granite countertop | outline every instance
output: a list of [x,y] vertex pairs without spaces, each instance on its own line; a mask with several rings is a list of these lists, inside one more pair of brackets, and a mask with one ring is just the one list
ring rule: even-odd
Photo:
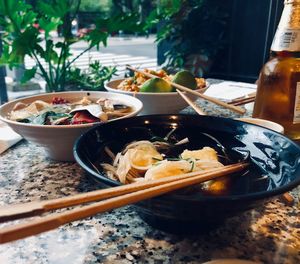
[[[185,236],[169,234],[152,228],[140,219],[132,206],[128,206],[108,213],[100,214],[84,220],[71,223],[49,232],[0,246],[0,263],[12,264],[19,263],[67,264],[96,263],[199,263],[218,258],[241,258],[265,263],[292,264],[300,263],[300,212],[299,199],[300,187],[292,191],[296,200],[293,206],[286,206],[279,198],[274,198],[268,203],[256,209],[244,213],[239,216],[228,219],[225,225],[206,234]],[[76,163],[56,162],[48,159],[42,148],[24,140],[0,155],[0,197],[1,205],[12,203],[56,198],[94,190],[96,186],[90,182],[82,170]],[[232,113],[217,109],[209,103],[205,104],[198,102],[205,111],[211,114],[222,115],[232,115]],[[189,107],[183,113],[188,113],[192,111]]]

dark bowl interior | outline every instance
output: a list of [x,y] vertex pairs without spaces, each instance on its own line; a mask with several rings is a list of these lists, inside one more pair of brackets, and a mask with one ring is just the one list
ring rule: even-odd
[[110,160],[104,150],[106,145],[115,153],[119,152],[126,144],[135,140],[149,139],[155,136],[163,137],[175,127],[177,128],[172,135],[173,139],[179,140],[188,137],[190,142],[187,149],[197,149],[207,145],[216,149],[222,156],[225,152],[231,162],[237,162],[241,160],[248,159],[250,163],[249,169],[233,177],[228,193],[218,196],[214,196],[198,192],[179,191],[138,203],[135,206],[141,217],[154,227],[173,232],[184,232],[197,229],[204,230],[223,222],[227,218],[241,212],[258,206],[271,197],[285,192],[300,184],[300,147],[285,136],[271,130],[255,125],[231,119],[207,116],[185,115],[155,115],[151,116],[140,116],[116,121],[94,127],[79,138],[74,147],[74,155],[76,160],[92,179],[99,183],[99,187],[116,186],[120,183],[107,178],[99,163]]

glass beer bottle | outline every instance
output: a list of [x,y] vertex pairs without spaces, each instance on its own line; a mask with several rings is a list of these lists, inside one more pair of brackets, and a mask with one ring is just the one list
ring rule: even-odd
[[253,113],[253,117],[255,117],[269,120],[282,124],[285,130],[285,134],[295,141],[300,141],[300,0],[285,0],[285,5],[271,48],[271,54],[270,59],[263,67],[260,73],[258,82],[257,93]]

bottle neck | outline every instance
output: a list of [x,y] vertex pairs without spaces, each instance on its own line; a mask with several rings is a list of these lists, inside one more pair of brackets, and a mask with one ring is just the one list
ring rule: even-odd
[[300,0],[286,0],[285,3],[284,9],[271,47],[271,51],[277,52],[282,51],[296,52],[300,51]]

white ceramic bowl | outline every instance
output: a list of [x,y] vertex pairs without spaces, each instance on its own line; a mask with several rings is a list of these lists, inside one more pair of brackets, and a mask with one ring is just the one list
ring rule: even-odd
[[237,120],[254,124],[262,126],[275,131],[283,134],[284,132],[284,127],[279,124],[272,121],[266,120],[264,119],[254,118],[248,117],[250,118],[237,118]]
[[[115,88],[125,79],[119,79],[115,80],[105,83],[105,87],[107,91],[122,94],[130,95],[135,97],[141,100],[143,104],[143,109],[140,113],[140,115],[157,114],[175,114],[183,109],[189,105],[183,100],[179,94],[175,92],[159,93],[134,92],[119,90]],[[188,96],[193,102],[199,98],[197,96],[189,94]],[[204,92],[203,88],[200,90]]]
[[[52,100],[53,97],[61,97],[71,101],[80,100],[83,96],[87,96],[91,100],[95,101],[100,98],[114,99],[132,107],[135,110],[123,118],[134,116],[140,112],[143,106],[141,101],[131,96],[120,94],[105,92],[73,91],[75,92],[65,92],[42,94],[23,98],[6,103],[0,107],[0,120],[6,123],[16,132],[22,136],[27,140],[35,143],[43,147],[50,158],[61,161],[73,161],[73,145],[75,141],[81,134],[89,129],[98,123],[89,124],[71,125],[36,125],[23,123],[12,121],[7,118],[9,113],[11,112],[15,104],[18,102],[30,103],[36,100],[43,100],[48,102]],[[117,118],[113,120],[120,119],[121,118]]]

